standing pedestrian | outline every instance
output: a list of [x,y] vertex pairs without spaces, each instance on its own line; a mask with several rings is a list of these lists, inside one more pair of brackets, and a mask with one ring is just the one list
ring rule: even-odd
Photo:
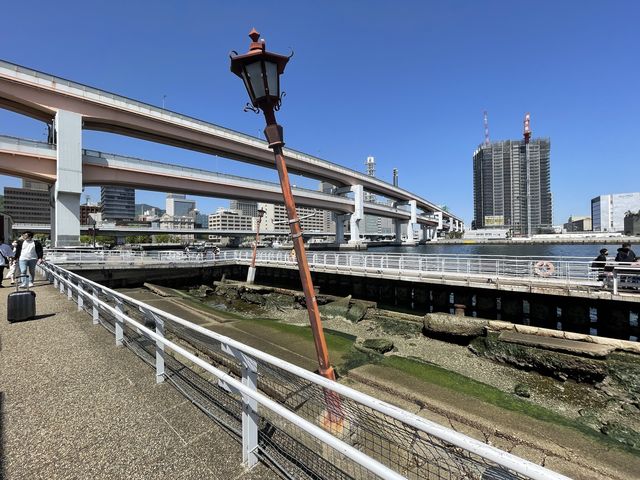
[[41,244],[38,240],[34,240],[32,231],[25,231],[22,236],[16,248],[15,257],[18,262],[21,275],[23,275],[20,288],[34,287],[35,271],[36,264],[41,263],[43,256],[43,248]]
[[2,281],[4,278],[4,269],[9,268],[14,257],[14,253],[12,247],[4,243],[4,239],[0,237],[0,288],[3,288]]

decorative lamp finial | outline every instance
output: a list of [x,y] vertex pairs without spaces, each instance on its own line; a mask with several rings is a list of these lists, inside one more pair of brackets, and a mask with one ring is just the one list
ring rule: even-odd
[[260,42],[260,35],[258,31],[254,28],[253,27],[250,33],[249,34],[250,39],[251,37],[252,42],[250,43],[249,50],[250,52],[256,50],[264,50],[265,48],[265,43],[264,41]]
[[260,35],[258,31],[254,28],[253,27],[249,34],[249,36],[252,40],[254,42],[258,42]]

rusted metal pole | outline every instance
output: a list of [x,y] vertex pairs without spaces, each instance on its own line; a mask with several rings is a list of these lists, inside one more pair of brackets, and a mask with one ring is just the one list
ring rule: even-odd
[[319,367],[319,374],[335,381],[335,374],[329,360],[329,356],[314,288],[306,255],[300,222],[297,213],[289,179],[288,172],[282,149],[284,143],[282,135],[282,127],[277,124],[273,108],[263,108],[266,124],[265,135],[269,143],[269,147],[273,150],[285,206],[287,213],[300,276],[315,346]]

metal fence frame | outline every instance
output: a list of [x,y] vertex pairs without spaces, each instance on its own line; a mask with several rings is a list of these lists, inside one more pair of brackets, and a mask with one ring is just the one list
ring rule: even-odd
[[[269,410],[333,449],[379,478],[390,479],[401,479],[405,477],[316,425],[311,423],[257,390],[256,373],[256,359],[274,366],[330,391],[360,403],[375,411],[411,426],[427,435],[435,437],[457,448],[481,457],[517,475],[509,478],[527,478],[542,480],[568,478],[542,467],[427,420],[338,383],[327,379],[227,337],[223,336],[84,278],[57,265],[45,262],[39,266],[41,273],[72,301],[75,293],[79,311],[85,309],[85,302],[91,305],[93,324],[99,324],[101,311],[108,313],[115,318],[115,345],[122,345],[125,325],[155,342],[155,365],[157,382],[163,382],[165,374],[165,349],[169,348],[217,378],[219,386],[241,394],[243,406],[242,425],[243,464],[249,468],[258,462],[257,431],[258,405]],[[239,360],[243,367],[241,381],[213,366],[165,337],[164,320],[169,320],[207,337],[214,342],[219,342],[225,351]],[[127,315],[122,307],[125,302],[136,305],[143,315],[155,323],[155,331]],[[100,297],[111,299],[115,307],[104,301]]]

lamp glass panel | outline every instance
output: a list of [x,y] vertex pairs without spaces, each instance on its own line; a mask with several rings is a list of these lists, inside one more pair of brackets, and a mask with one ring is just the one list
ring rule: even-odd
[[252,102],[253,102],[254,98],[254,96],[249,79],[247,75],[246,69],[243,68],[241,73],[242,73],[241,79],[242,77],[242,79],[248,94]]
[[245,66],[245,70],[247,75],[255,97],[253,100],[259,99],[265,96],[266,92],[264,82],[262,75],[261,61],[256,61]]
[[265,62],[265,67],[267,78],[269,91],[269,95],[279,97],[279,84],[278,79],[277,64],[273,62]]

